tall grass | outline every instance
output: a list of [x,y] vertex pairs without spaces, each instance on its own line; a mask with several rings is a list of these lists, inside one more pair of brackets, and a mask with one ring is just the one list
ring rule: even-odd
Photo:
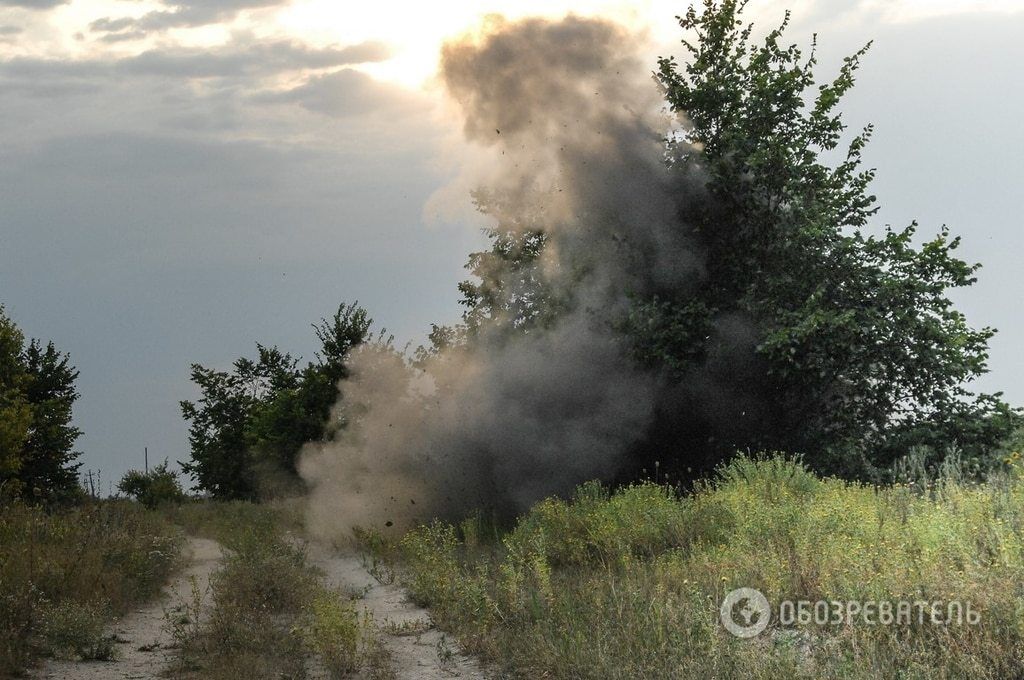
[[110,617],[124,613],[133,604],[156,594],[177,562],[181,544],[180,534],[169,522],[129,501],[104,501],[54,513],[16,504],[0,508],[0,678],[20,675],[36,659],[43,655],[76,658],[109,658],[114,647],[103,632]]
[[303,507],[299,499],[276,500],[265,503],[256,503],[245,501],[218,501],[197,499],[185,503],[161,506],[160,511],[167,520],[182,528],[189,535],[212,539],[226,546],[233,546],[241,534],[248,533],[280,539],[288,532],[299,534],[302,530],[302,515]]
[[[740,458],[720,471],[719,478],[684,497],[656,484],[638,484],[611,493],[596,484],[584,484],[570,500],[549,499],[537,505],[498,541],[480,541],[481,527],[471,521],[459,527],[437,522],[408,533],[398,546],[399,574],[417,602],[430,608],[441,626],[457,634],[467,648],[494,661],[518,677],[607,678],[667,677],[672,678],[1024,678],[1024,484],[1015,471],[984,484],[967,484],[952,466],[938,478],[881,488],[815,477],[796,461]],[[964,601],[981,613],[981,625],[868,625],[862,624],[773,626],[752,641],[732,637],[719,624],[719,607],[726,592],[743,585],[763,591],[777,613],[781,600],[900,601]]]

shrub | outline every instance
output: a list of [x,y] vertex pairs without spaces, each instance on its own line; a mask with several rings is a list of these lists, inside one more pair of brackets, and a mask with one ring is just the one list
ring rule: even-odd
[[160,505],[180,503],[185,500],[186,496],[178,479],[178,473],[168,468],[168,464],[166,460],[148,472],[142,472],[135,470],[128,471],[118,484],[118,490],[128,496],[133,498],[148,508],[154,508]]
[[113,660],[115,652],[112,637],[106,633],[106,625],[109,615],[105,607],[94,603],[66,601],[44,605],[41,611],[40,622],[40,633],[46,647],[51,655],[57,658],[93,660]]
[[352,606],[342,600],[339,594],[332,591],[320,590],[309,600],[304,609],[300,629],[305,646],[320,658],[325,667],[332,676],[340,677],[357,670],[359,666],[359,648],[364,632],[359,616]]

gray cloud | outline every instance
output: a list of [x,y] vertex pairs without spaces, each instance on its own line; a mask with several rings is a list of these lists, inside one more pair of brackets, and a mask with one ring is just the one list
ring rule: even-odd
[[118,18],[120,19],[103,18],[93,21],[89,26],[90,30],[95,31],[103,31],[112,32],[121,31],[133,26],[136,20],[130,17]]
[[[0,116],[11,136],[0,130],[0,144],[25,145],[43,143],[60,133],[166,135],[205,140],[230,139],[272,140],[283,147],[315,136],[320,147],[362,147],[389,142],[396,129],[413,126],[420,135],[430,122],[422,117],[431,105],[393,85],[376,82],[362,74],[331,75],[320,81],[315,75],[320,65],[348,61],[359,49],[314,50],[300,44],[280,43],[257,45],[238,43],[206,55],[176,48],[123,59],[95,59],[79,61],[20,58],[0,62]],[[292,91],[274,92],[270,88],[281,74],[301,84]]]
[[206,49],[175,47],[149,50],[138,55],[119,59],[54,59],[19,57],[0,62],[0,78],[38,81],[83,80],[109,80],[126,76],[140,76],[185,79],[232,78],[260,78],[285,72],[330,68],[386,59],[389,53],[387,48],[379,42],[366,42],[344,47],[314,48],[293,40],[257,41],[237,37],[234,42],[222,47]]
[[252,100],[259,103],[270,103],[297,104],[310,111],[338,118],[344,118],[373,111],[384,113],[409,105],[411,97],[397,86],[385,85],[356,70],[346,68],[335,72],[310,77],[304,84],[289,90],[263,92],[253,96]]
[[382,60],[388,57],[388,51],[381,43],[371,42],[345,47],[312,48],[296,41],[281,40],[270,42],[256,42],[215,49],[199,49],[183,48],[152,50],[117,62],[117,67],[127,73],[172,77],[200,78],[256,76],[305,69],[319,69]]
[[9,7],[16,7],[35,10],[44,10],[51,9],[60,5],[67,4],[71,0],[0,0],[0,7],[6,6]]
[[11,79],[39,79],[43,78],[64,79],[73,79],[94,78],[110,73],[112,62],[97,60],[85,60],[53,59],[26,57],[16,57],[11,59],[0,61],[0,78]]
[[99,38],[100,41],[109,44],[141,40],[147,37],[148,33],[144,31],[136,31],[134,30],[115,33],[109,33]]
[[[128,34],[146,33],[152,31],[163,31],[171,28],[194,27],[232,21],[240,12],[251,9],[260,9],[288,4],[288,0],[191,0],[187,2],[166,2],[168,9],[149,12],[141,17],[105,18],[93,22],[89,28],[95,32],[107,32],[113,34],[124,32]],[[117,40],[108,36],[106,41]],[[30,2],[34,0],[21,0]]]

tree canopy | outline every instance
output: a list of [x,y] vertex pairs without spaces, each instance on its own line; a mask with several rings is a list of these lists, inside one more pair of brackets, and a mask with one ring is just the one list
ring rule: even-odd
[[181,401],[182,414],[190,424],[191,460],[182,463],[183,470],[195,476],[197,489],[225,499],[250,499],[269,494],[284,493],[297,488],[296,461],[303,444],[327,438],[344,423],[330,421],[331,408],[338,399],[338,383],[347,375],[346,358],[355,347],[373,338],[384,339],[383,330],[374,337],[371,330],[373,321],[358,303],[340,306],[334,316],[312,325],[320,346],[315,360],[300,368],[299,360],[275,347],[266,347],[257,343],[256,359],[238,358],[228,372],[194,364],[190,375],[202,394],[197,402]]
[[71,365],[69,356],[58,351],[51,341],[44,347],[40,341],[33,339],[26,346],[24,336],[0,306],[0,497],[17,497],[32,503],[55,503],[69,500],[78,494],[78,453],[73,446],[82,432],[72,424],[73,406],[79,396],[75,384],[79,372]]

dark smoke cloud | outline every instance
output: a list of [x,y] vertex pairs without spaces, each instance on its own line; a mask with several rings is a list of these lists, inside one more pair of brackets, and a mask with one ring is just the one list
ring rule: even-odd
[[549,234],[541,271],[553,288],[571,293],[572,304],[549,329],[511,334],[485,326],[474,343],[440,353],[414,373],[395,354],[371,348],[352,356],[353,376],[339,387],[344,395],[337,412],[352,424],[333,443],[309,447],[299,468],[311,487],[311,524],[325,534],[342,534],[352,525],[381,527],[488,506],[517,512],[546,495],[566,492],[583,480],[613,476],[650,426],[663,385],[660,378],[625,361],[621,341],[611,322],[627,308],[629,294],[683,289],[701,276],[701,259],[687,239],[680,206],[699,192],[699,183],[682,181],[666,167],[664,137],[670,124],[648,70],[637,56],[640,38],[609,22],[570,17],[563,20],[492,21],[482,35],[444,46],[441,78],[465,117],[465,137],[492,150],[493,163],[477,170],[476,182],[502,198],[487,213],[504,225],[523,224],[528,214]]

